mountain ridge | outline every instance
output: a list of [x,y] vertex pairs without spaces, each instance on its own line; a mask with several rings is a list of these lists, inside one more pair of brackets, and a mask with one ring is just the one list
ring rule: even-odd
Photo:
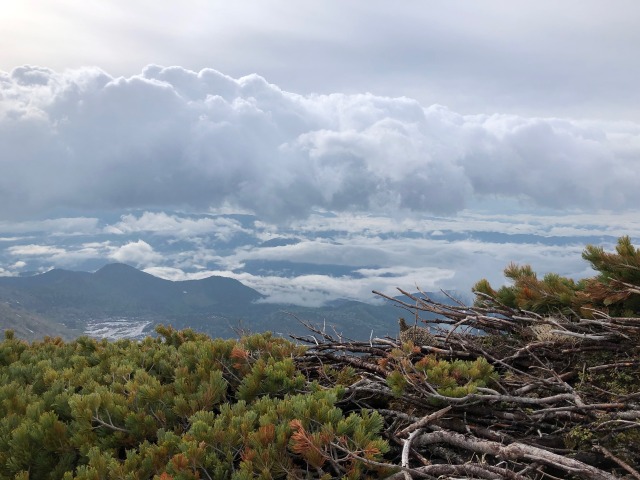
[[373,305],[353,300],[337,300],[318,308],[263,302],[264,295],[232,278],[212,276],[197,280],[169,280],[160,278],[123,263],[110,263],[93,272],[56,269],[29,277],[0,277],[0,302],[4,302],[6,308],[0,312],[0,329],[16,328],[24,314],[32,317],[37,329],[19,328],[20,333],[31,339],[48,335],[69,338],[89,332],[88,325],[96,332],[100,322],[144,322],[146,335],[152,333],[154,326],[160,323],[171,324],[178,328],[192,328],[216,337],[234,337],[241,328],[256,331],[274,331],[282,335],[309,333],[297,319],[328,326],[350,338],[361,339],[369,338],[373,332],[377,336],[394,335],[397,330],[397,318],[401,312],[389,304]]

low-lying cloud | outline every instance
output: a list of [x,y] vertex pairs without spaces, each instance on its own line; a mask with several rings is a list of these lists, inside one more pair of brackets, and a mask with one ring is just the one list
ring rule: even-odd
[[471,286],[483,276],[497,286],[505,281],[501,271],[508,263],[531,264],[539,274],[554,272],[578,279],[595,274],[580,255],[586,243],[598,244],[610,251],[620,235],[628,234],[636,244],[640,236],[640,221],[636,214],[493,215],[464,212],[452,218],[434,217],[408,218],[398,221],[392,217],[350,214],[326,215],[315,214],[303,221],[280,226],[250,217],[181,214],[173,212],[129,212],[116,219],[96,219],[82,236],[72,227],[65,236],[61,226],[86,224],[83,219],[7,224],[10,231],[29,234],[0,238],[0,276],[25,274],[55,268],[94,271],[111,262],[124,262],[169,280],[195,279],[218,275],[234,278],[266,295],[265,301],[317,305],[339,297],[373,302],[372,288],[395,295],[395,286],[410,290],[418,286],[424,290],[453,289],[468,293]]
[[122,216],[120,221],[105,228],[105,232],[117,234],[131,234],[141,232],[180,238],[190,238],[202,235],[211,235],[222,241],[228,240],[238,233],[253,233],[246,229],[236,220],[225,217],[212,217],[196,218],[182,217],[161,212],[145,212],[138,217],[133,214],[127,214]]
[[454,274],[453,270],[427,267],[407,267],[372,269],[363,269],[358,271],[362,276],[358,278],[347,276],[334,276],[311,274],[288,277],[272,275],[257,275],[246,272],[215,271],[206,271],[187,274],[180,269],[156,267],[144,269],[147,273],[174,281],[203,278],[213,275],[233,278],[265,295],[264,303],[283,303],[317,307],[337,299],[351,299],[372,303],[379,299],[372,294],[372,289],[398,295],[396,288],[400,284],[411,291],[420,281],[420,287],[429,290],[438,289],[444,280],[452,278]]
[[40,215],[55,208],[85,211],[136,208],[170,208],[207,209],[228,206],[248,210],[274,222],[306,217],[313,211],[396,213],[409,212],[452,214],[487,199],[504,198],[527,204],[534,208],[599,210],[636,208],[640,199],[640,125],[633,123],[610,123],[550,118],[528,118],[509,115],[461,115],[441,106],[424,106],[409,98],[388,98],[365,94],[300,95],[284,91],[255,74],[235,79],[209,68],[196,73],[180,67],[147,66],[140,75],[115,78],[98,69],[88,68],[56,72],[46,68],[27,66],[0,75],[0,168],[0,218],[11,219]]

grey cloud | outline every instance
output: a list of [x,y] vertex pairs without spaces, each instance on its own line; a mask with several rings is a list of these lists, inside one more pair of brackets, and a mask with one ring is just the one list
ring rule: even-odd
[[48,84],[51,77],[54,72],[49,68],[24,66],[15,68],[11,73],[11,78],[16,81],[17,84],[23,86],[44,86]]
[[413,99],[341,94],[303,96],[287,92],[253,74],[236,80],[211,69],[194,72],[178,67],[149,66],[138,76],[113,78],[99,69],[89,68],[57,73],[41,67],[22,67],[0,77],[0,143],[3,147],[0,216],[7,218],[39,214],[55,207],[80,210],[160,207],[209,209],[228,205],[252,211],[271,221],[305,217],[317,209],[387,213],[402,211],[449,214],[471,207],[484,197],[500,196],[556,209],[634,209],[639,199],[640,125],[520,117],[511,115],[462,115],[440,106],[424,107]]
[[52,236],[64,236],[87,235],[96,234],[99,230],[98,225],[99,221],[97,218],[79,217],[70,217],[66,218],[59,218],[40,220],[12,222],[0,221],[0,232],[7,233],[33,233],[42,232]]

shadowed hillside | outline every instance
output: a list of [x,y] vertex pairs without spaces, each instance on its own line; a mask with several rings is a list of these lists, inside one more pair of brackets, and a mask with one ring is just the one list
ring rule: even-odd
[[[92,331],[99,331],[100,322],[126,321],[134,325],[147,325],[142,332],[153,333],[153,326],[160,323],[171,324],[178,328],[192,328],[216,337],[236,337],[238,328],[254,332],[273,331],[285,336],[289,333],[302,333],[304,328],[297,319],[302,318],[323,325],[345,337],[357,339],[377,335],[395,335],[397,309],[388,305],[372,305],[354,301],[337,301],[325,307],[315,308],[261,302],[263,295],[233,279],[215,276],[199,280],[171,281],[155,277],[125,264],[110,264],[93,273],[55,269],[43,274],[26,277],[0,277],[0,301],[14,309],[19,307],[26,317],[30,316],[38,320],[38,328],[22,328],[13,313],[0,313],[0,328],[14,328],[20,337],[32,339],[48,335],[72,338],[85,331],[90,322]],[[138,333],[141,328],[132,328]]]

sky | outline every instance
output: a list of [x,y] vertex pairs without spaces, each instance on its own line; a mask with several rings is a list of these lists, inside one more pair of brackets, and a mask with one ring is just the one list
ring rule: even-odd
[[[367,300],[372,287],[470,288],[473,279],[487,276],[500,283],[502,269],[511,260],[576,277],[590,274],[579,256],[585,243],[598,242],[611,247],[617,235],[637,233],[640,218],[640,62],[638,57],[640,5],[635,1],[410,1],[398,5],[380,1],[230,2],[190,0],[179,3],[113,0],[97,4],[68,0],[24,0],[3,6],[0,37],[0,273],[10,275],[54,267],[85,268],[109,261],[124,261],[167,278],[178,279],[215,273],[235,277],[275,299],[318,303],[340,295]],[[238,221],[231,213],[248,214],[251,221]]]

